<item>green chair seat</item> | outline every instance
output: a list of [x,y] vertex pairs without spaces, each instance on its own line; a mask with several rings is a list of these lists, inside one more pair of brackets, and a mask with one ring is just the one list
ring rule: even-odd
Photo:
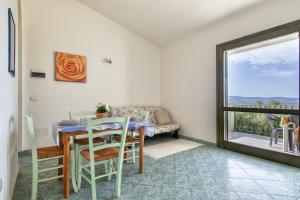
[[[119,155],[119,151],[118,149],[114,147],[110,147],[110,148],[101,149],[101,150],[94,151],[94,160],[97,161],[109,160],[110,159],[117,158]],[[81,151],[81,155],[88,161],[90,161],[90,152],[88,148],[87,150],[85,150]]]

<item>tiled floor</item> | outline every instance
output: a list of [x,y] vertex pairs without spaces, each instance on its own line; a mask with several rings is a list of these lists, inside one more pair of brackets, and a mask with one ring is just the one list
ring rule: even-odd
[[[205,199],[212,200],[235,199],[250,200],[254,199],[263,200],[269,199],[284,200],[300,200],[300,169],[287,166],[233,152],[217,148],[209,145],[205,145],[194,149],[178,153],[158,160],[154,160],[149,157],[145,157],[145,173],[142,175],[138,174],[138,165],[128,164],[124,165],[122,184],[122,196],[120,199],[140,200],[155,199],[171,199],[196,200]],[[26,156],[22,158],[21,167],[18,177],[13,198],[15,200],[25,200],[30,199],[31,181],[31,170],[30,157]],[[39,187],[38,199],[48,200],[63,199],[62,182],[54,180],[46,183],[41,183]],[[98,199],[114,199],[113,195],[114,191],[114,180],[108,181],[97,181],[97,191]],[[88,184],[83,181],[83,185],[80,191],[76,195],[73,191],[69,200],[78,199],[90,199],[91,192]],[[150,144],[171,140],[165,137],[161,137],[146,141],[149,146]]]

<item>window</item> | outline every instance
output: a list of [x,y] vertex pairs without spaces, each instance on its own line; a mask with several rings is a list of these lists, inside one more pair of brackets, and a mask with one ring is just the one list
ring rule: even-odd
[[225,52],[227,61],[227,97],[228,106],[233,107],[240,107],[280,109],[299,109],[299,44],[298,33],[296,33],[247,46],[231,50]]
[[[300,92],[299,79],[300,81],[299,46],[300,20],[277,27],[218,45],[217,46],[217,114],[218,146],[224,148],[289,164],[300,167],[300,135],[297,137],[295,128],[299,127],[300,106]],[[283,126],[281,122],[284,118],[291,120],[288,125]]]

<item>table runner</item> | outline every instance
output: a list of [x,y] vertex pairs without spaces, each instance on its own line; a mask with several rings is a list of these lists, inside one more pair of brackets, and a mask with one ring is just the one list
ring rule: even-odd
[[[52,135],[53,139],[56,144],[59,144],[59,132],[64,132],[64,134],[67,134],[72,132],[81,131],[86,131],[87,129],[87,124],[84,122],[78,122],[78,124],[70,125],[66,125],[62,126],[58,123],[54,123],[52,126]],[[146,136],[153,137],[154,135],[154,128],[153,124],[149,121],[141,120],[130,120],[129,123],[128,129],[130,130],[131,129],[135,130],[139,128],[140,127],[144,127],[144,135]],[[96,130],[117,129],[118,129],[122,128],[122,124],[120,123],[112,123],[108,124],[102,124],[94,127],[93,129]]]

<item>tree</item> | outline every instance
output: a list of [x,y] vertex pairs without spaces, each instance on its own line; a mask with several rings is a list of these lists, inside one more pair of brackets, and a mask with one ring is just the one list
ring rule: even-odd
[[258,108],[262,108],[263,106],[263,102],[258,100],[256,100],[255,107]]
[[280,102],[273,100],[271,100],[271,102],[270,100],[268,104],[270,108],[275,108],[282,105]]

